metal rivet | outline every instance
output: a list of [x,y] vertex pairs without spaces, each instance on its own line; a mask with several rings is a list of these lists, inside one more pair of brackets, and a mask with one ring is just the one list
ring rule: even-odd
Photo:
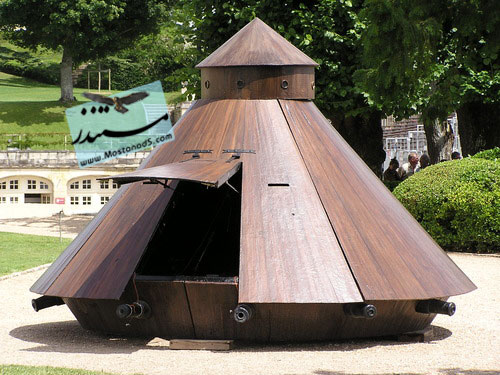
[[242,89],[244,86],[244,81],[242,80],[238,80],[237,83],[237,87],[238,89]]
[[206,80],[204,84],[206,89],[209,89],[210,85],[210,84],[209,80]]
[[281,84],[281,88],[286,89],[288,88],[288,82],[287,80],[283,80]]

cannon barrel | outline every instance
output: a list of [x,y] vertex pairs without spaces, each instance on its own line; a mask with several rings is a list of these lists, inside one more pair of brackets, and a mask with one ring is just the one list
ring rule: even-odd
[[118,306],[116,310],[116,314],[120,319],[131,318],[142,319],[146,319],[150,317],[151,313],[151,309],[148,303],[144,301],[138,301],[131,304],[122,304]]
[[348,304],[344,305],[344,313],[348,316],[355,318],[363,318],[370,319],[374,318],[377,314],[377,310],[375,306],[370,304],[365,304],[362,303],[358,304]]
[[47,296],[43,296],[36,299],[32,299],[32,305],[33,309],[37,312],[43,309],[48,308],[53,306],[62,305],[64,304],[64,301],[59,297]]
[[239,323],[244,323],[251,319],[255,313],[255,310],[253,306],[249,304],[240,304],[236,306],[236,307],[232,312],[234,320]]
[[441,314],[452,316],[456,310],[456,306],[453,302],[449,302],[438,300],[432,299],[434,300],[427,300],[419,301],[416,306],[416,312],[428,314],[432,313]]

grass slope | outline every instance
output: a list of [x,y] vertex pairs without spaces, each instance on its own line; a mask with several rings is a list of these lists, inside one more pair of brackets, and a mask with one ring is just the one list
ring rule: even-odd
[[14,365],[0,365],[0,375],[109,375],[109,373],[99,372],[77,369],[62,368],[54,367],[50,367]]
[[[79,102],[68,105],[64,105],[58,101],[60,94],[60,87],[41,83],[28,79],[0,72],[0,149],[6,149],[8,145],[23,148],[23,144],[17,144],[17,138],[8,134],[33,134],[28,137],[29,147],[33,149],[64,149],[64,135],[69,135],[69,129],[65,117],[65,109],[89,100],[80,95],[86,90],[82,89],[75,89],[75,96]],[[73,149],[70,144],[68,149]],[[10,138],[12,143],[7,142]]]
[[62,52],[58,51],[52,51],[48,49],[42,48],[38,48],[36,52],[31,51],[28,49],[17,46],[5,39],[0,36],[0,59],[15,59],[21,61],[25,60],[36,59],[43,62],[47,62],[60,63],[62,59]]
[[57,257],[69,244],[72,240],[71,239],[63,238],[61,243],[58,237],[47,237],[43,236],[29,235],[0,232],[0,276],[32,268],[40,265],[53,262]]

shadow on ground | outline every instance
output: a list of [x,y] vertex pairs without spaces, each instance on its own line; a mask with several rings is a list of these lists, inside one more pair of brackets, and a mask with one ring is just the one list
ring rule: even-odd
[[[102,354],[121,353],[129,354],[139,350],[149,349],[158,350],[168,350],[168,346],[153,346],[147,345],[153,337],[137,338],[130,338],[101,334],[83,329],[76,320],[74,321],[55,322],[33,325],[22,326],[9,331],[12,337],[25,341],[39,344],[39,346],[23,350],[35,352],[84,353],[98,353]],[[373,347],[407,345],[412,343],[398,341],[393,337],[384,338],[327,342],[298,343],[288,344],[283,343],[273,344],[263,344],[243,342],[237,342],[232,352],[282,352],[323,351],[338,352],[358,350]],[[451,332],[444,328],[433,326],[435,334],[433,341],[441,340],[451,336]],[[345,373],[327,372],[317,372],[318,375],[339,375]],[[453,373],[444,373],[448,375]]]
[[[24,341],[36,343],[41,345],[27,349],[23,351],[40,352],[79,353],[122,354],[129,354],[145,348],[147,343],[152,339],[148,338],[137,339],[133,338],[113,337],[95,333],[83,329],[76,320],[74,321],[55,322],[33,325],[29,325],[16,328],[9,332],[11,336]],[[168,348],[163,347],[146,347],[148,348],[159,350]]]
[[[22,227],[45,228],[51,228],[55,230],[59,230],[59,215],[57,214],[52,216],[43,218],[31,218],[9,219],[0,219],[0,225],[14,225]],[[95,215],[73,215],[69,216],[63,216],[61,219],[61,226],[62,232],[73,233],[79,233],[87,226],[94,216]]]
[[[468,370],[457,368],[451,368],[447,369],[440,369],[439,372],[440,375],[496,375],[500,374],[500,372],[495,370],[482,370],[472,369]],[[366,375],[361,373],[351,373],[323,370],[319,370],[314,372],[314,374],[319,375]],[[403,373],[396,373],[399,375],[420,375],[423,373],[410,373],[407,372]],[[396,374],[392,372],[390,373],[377,373],[371,375],[392,375]]]
[[[0,81],[0,86],[16,87],[20,88],[47,87],[51,88],[53,86],[23,77],[11,76],[7,77],[3,77]],[[14,52],[18,54],[16,57],[21,57],[30,58],[29,53],[25,52]],[[14,51],[4,47],[0,47],[0,55]]]
[[[44,132],[44,127],[50,127],[49,131],[54,132],[54,123],[58,123],[65,124],[65,113],[62,107],[64,107],[59,101],[14,101],[12,102],[6,102],[2,103],[2,109],[0,112],[0,121],[9,124],[14,123],[21,127],[28,127],[34,125],[38,125],[37,132]],[[63,128],[63,125],[58,126]]]

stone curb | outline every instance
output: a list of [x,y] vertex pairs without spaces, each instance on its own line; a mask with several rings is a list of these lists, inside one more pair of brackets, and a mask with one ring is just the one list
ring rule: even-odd
[[35,272],[41,270],[46,269],[51,265],[49,264],[43,264],[45,265],[38,266],[27,270],[16,272],[3,276],[0,277],[0,281],[1,281],[13,278],[26,274]]

